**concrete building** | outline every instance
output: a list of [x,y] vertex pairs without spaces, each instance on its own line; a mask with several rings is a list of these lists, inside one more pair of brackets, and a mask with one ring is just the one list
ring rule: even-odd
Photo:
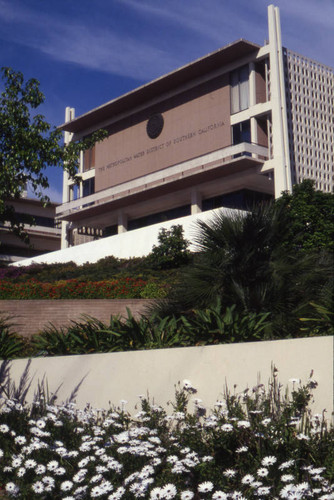
[[9,223],[0,224],[0,262],[8,263],[15,262],[50,252],[56,251],[60,249],[61,235],[61,228],[55,226],[55,215],[56,203],[51,203],[45,208],[40,201],[36,199],[30,199],[25,196],[16,200],[11,200],[10,204],[14,207],[18,222],[25,223],[27,215],[33,216],[35,223],[34,225],[24,224],[24,229],[28,234],[30,241],[29,245],[23,241],[9,230]]
[[298,55],[282,47],[279,10],[271,5],[268,9],[269,41],[262,47],[244,40],[239,40],[154,81],[76,118],[72,108],[66,109],[66,122],[63,127],[66,142],[84,137],[101,128],[108,130],[108,137],[82,156],[80,163],[80,188],[64,175],[63,204],[56,209],[58,218],[63,221],[62,248],[168,220],[191,215],[218,207],[243,208],[256,200],[280,195],[282,191],[291,189],[292,184],[307,178],[314,179],[317,188],[329,192],[333,190],[334,136],[334,74],[332,69]]

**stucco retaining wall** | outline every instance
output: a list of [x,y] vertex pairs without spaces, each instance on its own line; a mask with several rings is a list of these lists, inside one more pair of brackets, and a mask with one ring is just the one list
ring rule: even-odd
[[[315,371],[313,377],[319,384],[314,393],[313,411],[319,413],[326,408],[329,419],[333,408],[333,337],[320,337],[275,341],[255,342],[249,343],[139,351],[32,359],[29,373],[34,377],[27,400],[31,399],[38,380],[46,377],[50,392],[54,391],[62,383],[59,393],[59,402],[67,399],[77,384],[81,383],[76,400],[79,407],[83,407],[89,402],[93,407],[104,408],[109,407],[109,403],[117,405],[122,398],[128,401],[127,408],[131,412],[139,401],[138,395],[148,393],[155,403],[163,405],[174,397],[174,384],[188,378],[198,390],[196,397],[200,398],[207,407],[212,407],[217,400],[221,398],[226,386],[232,391],[239,393],[246,388],[251,388],[260,382],[267,384],[271,374],[271,367],[273,363],[278,369],[278,376],[281,383],[292,389],[291,378],[298,378],[304,382],[308,380],[311,370]],[[11,361],[11,377],[17,384],[28,360]]]
[[196,223],[198,220],[207,221],[211,220],[214,214],[221,212],[227,215],[237,212],[236,210],[224,208],[220,208],[155,224],[90,242],[26,259],[13,263],[14,266],[27,266],[33,263],[59,263],[74,262],[79,265],[89,262],[93,263],[107,256],[113,255],[118,258],[127,258],[144,256],[148,254],[152,251],[152,247],[158,243],[158,236],[161,229],[164,228],[168,230],[174,225],[182,225],[184,232],[184,237],[191,243],[189,248],[192,252],[196,247],[192,243],[197,232]]
[[88,315],[100,319],[101,321],[108,322],[111,315],[116,315],[127,316],[127,307],[136,318],[146,310],[144,309],[153,301],[142,299],[85,299],[83,300],[0,300],[0,315],[9,316],[14,330],[22,336],[28,337],[36,333],[44,327],[51,323],[57,327],[69,325],[72,319],[74,321],[81,319],[83,315]]

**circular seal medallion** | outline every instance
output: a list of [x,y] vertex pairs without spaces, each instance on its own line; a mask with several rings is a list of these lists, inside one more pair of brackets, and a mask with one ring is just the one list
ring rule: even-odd
[[147,123],[146,129],[147,131],[148,136],[152,139],[154,139],[158,137],[161,133],[164,125],[164,120],[162,114],[158,113],[150,117]]

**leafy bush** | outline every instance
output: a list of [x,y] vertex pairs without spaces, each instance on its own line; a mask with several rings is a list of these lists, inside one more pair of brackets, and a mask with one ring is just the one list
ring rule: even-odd
[[146,299],[154,298],[159,299],[166,297],[168,293],[168,285],[163,286],[163,284],[155,281],[150,281],[152,282],[147,283],[145,287],[141,290],[140,294],[141,298]]
[[0,316],[0,359],[9,359],[17,357],[19,355],[24,355],[25,342],[22,338],[12,331],[12,326],[10,322],[10,318]]
[[28,405],[6,397],[2,400],[0,410],[1,457],[0,468],[0,484],[4,492],[11,497],[34,500],[38,498],[99,498],[113,500],[139,498],[155,500],[162,499],[243,499],[284,498],[290,500],[308,498],[323,500],[334,498],[334,431],[319,414],[313,417],[308,407],[316,382],[312,379],[304,386],[297,386],[295,381],[290,397],[286,396],[277,379],[277,370],[267,389],[260,383],[251,393],[248,389],[238,394],[226,393],[211,412],[195,398],[193,412],[187,407],[196,390],[188,380],[177,386],[175,401],[170,403],[171,414],[145,398],[141,398],[141,410],[132,417],[125,410],[126,400],[108,410],[96,410],[87,405],[85,409],[76,409],[73,403],[56,406],[54,401],[46,399],[47,391],[39,391],[33,405]]
[[163,228],[160,231],[158,237],[158,245],[154,246],[153,247],[152,251],[148,257],[148,259],[154,269],[168,269],[178,267],[187,264],[190,260],[190,254],[187,250],[189,242],[184,239],[182,225],[173,225],[170,230]]
[[85,316],[82,321],[72,322],[68,328],[57,328],[51,325],[33,337],[31,344],[33,352],[37,355],[60,355],[81,354],[123,351],[190,345],[193,340],[187,337],[181,323],[173,317],[160,319],[142,317],[138,320],[134,318],[128,309],[128,315],[125,320],[113,315],[108,325],[94,318]]
[[70,326],[65,328],[57,328],[51,325],[32,338],[31,349],[32,355],[60,355],[83,354],[97,352],[108,352],[190,346],[197,345],[207,345],[267,339],[265,332],[268,327],[267,314],[261,314],[239,315],[232,306],[223,312],[219,303],[215,307],[204,310],[196,310],[187,316],[174,317],[174,315],[162,317],[157,316],[134,318],[128,309],[128,317],[124,319],[112,315],[109,325],[87,316],[81,321],[72,322]]
[[113,333],[108,334],[105,330],[106,325],[102,322],[94,318],[86,317],[85,321],[77,322],[73,322],[68,328],[57,328],[51,325],[33,337],[31,342],[32,350],[37,356],[54,355],[88,354],[95,352],[109,352],[113,351]]
[[192,338],[196,339],[196,343],[205,345],[209,344],[242,342],[262,340],[267,340],[273,338],[270,322],[268,319],[270,313],[239,313],[236,309],[235,305],[228,307],[224,310],[218,298],[217,304],[205,309],[194,309],[190,314],[181,316],[182,323],[187,331],[192,333]]

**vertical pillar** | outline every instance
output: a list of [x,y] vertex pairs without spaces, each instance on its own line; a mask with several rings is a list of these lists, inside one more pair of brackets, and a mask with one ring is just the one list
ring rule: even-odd
[[[80,152],[79,167],[79,174],[81,174],[83,173],[84,155],[83,151]],[[80,182],[80,183],[78,186],[78,194],[81,199],[83,196],[83,185],[82,176]]]
[[[249,64],[249,87],[250,97],[249,95],[250,100],[249,105],[250,103],[250,107],[256,105],[256,74],[254,61]],[[253,116],[250,120],[251,139],[251,143],[253,143],[257,144],[257,122],[256,120]],[[252,156],[256,156],[254,153]]]
[[194,215],[202,212],[202,197],[200,193],[195,189],[194,188],[191,192],[191,215]]
[[126,232],[127,232],[128,219],[126,214],[122,211],[119,211],[118,214],[118,234],[120,234]]
[[[68,234],[69,229],[68,226],[69,222],[63,221],[61,223],[61,249],[68,248],[70,245]],[[69,176],[67,172],[64,169],[63,176],[63,187],[62,204],[66,203],[70,201]],[[66,107],[65,112],[65,123],[75,118],[75,112],[74,108]],[[64,145],[68,144],[72,140],[73,134],[65,131],[64,136]]]
[[283,53],[281,41],[281,35],[279,15],[279,10],[272,5],[268,6],[268,22],[270,55],[270,86],[271,92],[272,114],[273,157],[274,163],[275,198],[280,197],[282,191],[291,190],[291,176],[289,152],[289,147],[287,131],[287,112],[285,94],[285,84],[283,66]]
[[279,69],[280,81],[281,103],[282,114],[283,136],[284,147],[285,157],[285,165],[286,185],[287,185],[286,190],[292,192],[292,178],[290,158],[289,138],[288,127],[288,118],[286,96],[286,89],[285,78],[284,63],[282,41],[281,33],[280,12],[278,7],[275,7],[276,31],[279,50]]
[[255,105],[256,103],[256,74],[254,61],[249,64],[249,93],[250,93],[249,97],[249,101],[250,107]]

